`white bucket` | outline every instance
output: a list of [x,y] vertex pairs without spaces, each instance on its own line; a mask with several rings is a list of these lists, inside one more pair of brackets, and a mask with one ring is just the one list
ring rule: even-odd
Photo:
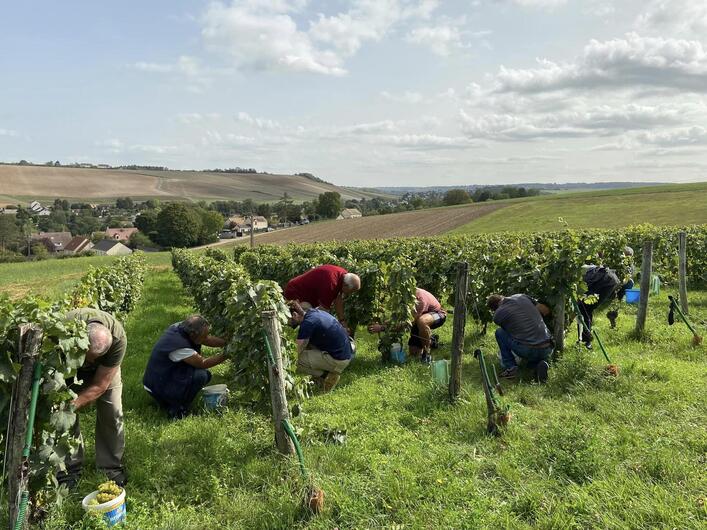
[[229,391],[226,384],[217,384],[208,386],[202,388],[205,407],[210,410],[215,410],[226,405],[228,398]]
[[125,505],[126,492],[124,487],[120,494],[115,498],[105,503],[93,505],[89,504],[99,493],[98,489],[85,497],[82,502],[83,509],[88,513],[102,514],[103,518],[110,527],[126,521],[126,503]]

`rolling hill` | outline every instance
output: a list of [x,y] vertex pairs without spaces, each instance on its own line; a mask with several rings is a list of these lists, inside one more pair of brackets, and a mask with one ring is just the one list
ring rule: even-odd
[[452,233],[465,234],[527,230],[536,231],[566,228],[616,228],[643,223],[659,225],[707,224],[707,182],[702,183],[666,185],[638,188],[557,194],[505,201],[506,207],[453,229]]
[[285,192],[296,201],[310,200],[327,191],[338,191],[345,200],[386,196],[382,193],[351,189],[317,181],[304,176],[255,173],[226,173],[191,171],[154,171],[33,166],[0,165],[0,204],[13,204],[30,200],[52,200],[56,197],[96,202],[128,196],[142,200],[150,198],[165,200],[238,200],[251,199],[257,202],[274,202],[280,199]]

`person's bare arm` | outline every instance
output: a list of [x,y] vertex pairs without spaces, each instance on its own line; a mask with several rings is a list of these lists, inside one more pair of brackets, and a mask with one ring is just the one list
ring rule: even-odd
[[308,344],[309,340],[310,339],[297,339],[297,346],[298,354],[305,350]]
[[340,322],[345,324],[344,301],[343,295],[344,294],[340,293],[335,300],[334,304],[337,317]]
[[80,391],[77,397],[72,401],[77,411],[95,401],[108,389],[113,378],[119,369],[119,366],[111,367],[99,366],[94,376],[92,381],[87,387]]
[[215,348],[223,347],[228,343],[224,338],[209,335],[202,343],[204,345],[210,347],[217,347]]
[[223,353],[219,354],[209,357],[204,357],[197,353],[196,353],[182,360],[184,362],[196,368],[203,369],[207,369],[222,363],[227,360],[227,356]]
[[551,311],[549,307],[546,305],[542,303],[538,303],[537,302],[536,307],[540,313],[543,317],[547,317],[551,315]]

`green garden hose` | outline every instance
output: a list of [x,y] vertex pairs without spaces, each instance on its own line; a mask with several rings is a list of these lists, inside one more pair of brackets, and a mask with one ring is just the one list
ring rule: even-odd
[[[36,362],[34,367],[30,405],[26,435],[22,456],[25,463],[29,458],[32,443],[37,404],[39,392],[39,386],[43,367],[41,362]],[[29,493],[27,489],[27,468],[23,464],[23,468],[21,480],[24,484],[24,488],[21,493],[21,498],[16,521],[14,526],[14,530],[21,530],[24,525],[26,512],[29,500]]]
[[263,329],[263,337],[265,341],[267,351],[268,359],[271,365],[275,368],[276,368],[276,366],[271,347],[267,335]]
[[290,422],[286,419],[282,420],[282,424],[287,434],[292,441],[294,445],[298,459],[301,473],[305,480],[307,478],[307,474],[304,461],[302,450],[298,439]]
[[28,505],[29,497],[29,492],[26,490],[22,492],[22,493],[16,522],[14,526],[14,530],[22,530],[25,520],[26,510]]
[[682,311],[681,310],[674,297],[669,295],[668,297],[670,300],[673,307],[677,312],[693,334],[693,335],[697,335],[697,333]]

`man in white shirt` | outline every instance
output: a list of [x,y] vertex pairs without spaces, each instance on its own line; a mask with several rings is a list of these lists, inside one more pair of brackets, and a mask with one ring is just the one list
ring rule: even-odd
[[209,335],[210,327],[208,321],[200,315],[192,315],[183,321],[172,325],[166,330],[154,346],[143,377],[143,386],[164,410],[174,419],[182,418],[188,413],[189,407],[199,391],[211,381],[211,373],[208,369],[224,362],[227,358],[226,354],[222,353],[206,358],[201,355],[201,346],[222,347],[227,343],[224,339]]

